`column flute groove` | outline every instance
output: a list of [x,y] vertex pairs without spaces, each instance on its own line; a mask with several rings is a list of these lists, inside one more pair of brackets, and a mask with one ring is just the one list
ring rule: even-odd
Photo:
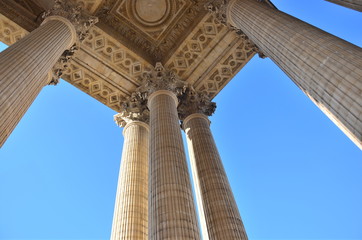
[[211,102],[205,94],[195,92],[193,89],[189,89],[182,97],[181,102],[178,109],[183,128],[186,134],[188,147],[198,206],[202,230],[203,239],[217,240],[221,239],[225,240],[248,239],[229,183],[219,154],[210,129],[210,122],[207,116],[212,115],[216,107],[215,103]]
[[[362,113],[362,71],[362,49],[358,47],[289,15],[274,9],[265,4],[252,0],[238,0],[222,1],[214,0],[209,3],[208,8],[216,13],[217,17],[245,33],[260,49],[264,54],[272,59],[318,107],[359,147],[362,148],[362,121],[360,117]],[[228,3],[226,7],[222,4]]]
[[124,137],[124,143],[116,197],[112,229],[111,240],[126,240],[130,239],[141,240],[148,240],[148,171],[149,167],[148,163],[149,147],[149,116],[145,101],[143,101],[133,94],[132,96],[122,103],[123,108],[120,114],[115,115],[116,122],[120,127],[124,127],[123,133]]
[[97,22],[97,19],[79,12],[79,7],[64,0],[57,0],[53,8],[45,13],[46,18],[41,26],[8,48],[0,54],[0,147],[2,146],[21,118],[44,86],[52,82],[58,81],[54,77],[50,78],[47,76],[62,55],[66,52],[74,51],[73,45],[78,41],[83,39],[89,28]]
[[177,96],[182,95],[184,89],[186,85],[183,81],[179,80],[172,71],[164,69],[161,63],[156,63],[155,69],[144,75],[141,87],[137,90],[141,96],[146,96],[148,103],[148,107],[150,111],[150,142],[149,175],[149,240],[169,239],[198,240],[200,238],[190,179],[181,133],[177,110],[178,100]]

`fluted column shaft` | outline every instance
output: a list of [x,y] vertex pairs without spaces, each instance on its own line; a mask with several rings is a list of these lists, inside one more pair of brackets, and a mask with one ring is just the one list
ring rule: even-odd
[[195,189],[199,207],[199,213],[204,215],[199,218],[206,221],[207,231],[203,231],[203,235],[204,239],[216,240],[221,239],[225,240],[248,239],[230,186],[219,154],[210,129],[210,122],[205,114],[195,113],[188,116],[183,122],[183,127],[186,133],[190,159],[191,163],[192,173],[195,185]]
[[45,23],[22,39],[5,50],[0,53],[0,147],[1,147],[22,117],[40,91],[50,80],[48,74],[63,52],[73,44],[75,40],[75,31],[70,22],[64,18],[60,17],[50,17]]
[[155,240],[168,239],[200,239],[188,170],[181,134],[176,107],[178,101],[176,95],[170,91],[164,90],[158,90],[149,96],[148,101],[148,105],[150,112],[150,158],[149,169],[150,173],[149,182],[149,239]]
[[337,37],[323,31],[298,19],[282,12],[271,8],[267,5],[254,0],[230,0],[227,11],[227,17],[230,24],[242,30],[260,49],[264,54],[272,59],[324,113],[342,129],[361,149],[362,147],[362,49]]
[[127,240],[131,239],[140,240],[148,240],[148,171],[149,137],[149,128],[147,124],[139,121],[132,121],[125,126],[123,133],[124,137],[124,141],[122,157],[118,183],[111,238],[113,240]]
[[343,6],[348,8],[356,10],[362,12],[362,0],[325,0],[342,6]]

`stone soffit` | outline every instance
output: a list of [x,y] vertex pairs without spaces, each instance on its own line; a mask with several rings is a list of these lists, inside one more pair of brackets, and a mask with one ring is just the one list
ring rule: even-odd
[[[255,51],[248,46],[245,41],[234,32],[216,21],[213,16],[204,9],[204,0],[84,0],[79,1],[87,11],[99,17],[99,22],[90,32],[89,36],[85,39],[66,72],[63,74],[62,78],[116,111],[120,111],[120,101],[140,85],[139,77],[143,71],[150,70],[157,61],[162,62],[165,67],[171,69],[187,82],[192,83],[196,90],[207,92],[211,98],[215,97],[221,90],[250,59],[255,55]],[[41,21],[41,15],[49,1],[45,0],[1,0],[0,5],[0,40],[9,46],[40,25]]]

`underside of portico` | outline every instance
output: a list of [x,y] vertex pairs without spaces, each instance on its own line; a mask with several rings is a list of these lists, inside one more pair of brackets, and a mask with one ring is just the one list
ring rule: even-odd
[[[156,62],[160,62],[167,68],[172,70],[181,78],[191,84],[196,90],[205,92],[213,99],[225,86],[245,65],[257,52],[254,44],[244,35],[238,34],[218,21],[214,16],[205,9],[205,0],[196,1],[190,0],[137,1],[117,0],[78,0],[89,13],[99,17],[99,23],[90,30],[90,34],[83,42],[63,74],[62,78],[79,89],[116,111],[120,111],[120,102],[140,86],[142,73],[152,69]],[[43,12],[50,7],[49,1],[39,0],[5,0],[0,2],[0,40],[9,46],[41,25]]]

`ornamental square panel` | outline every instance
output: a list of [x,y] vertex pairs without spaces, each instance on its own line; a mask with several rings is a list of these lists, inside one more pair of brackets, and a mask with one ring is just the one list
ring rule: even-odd
[[[213,99],[221,90],[254,55],[256,51],[245,35],[240,36],[235,32],[222,24],[211,14],[204,7],[206,0],[74,0],[82,5],[85,11],[92,13],[99,18],[99,22],[89,32],[75,53],[62,75],[63,79],[114,110],[119,111],[121,100],[129,96],[141,83],[141,77],[145,71],[150,71],[157,62],[161,62],[167,69],[171,70],[182,79],[193,85],[195,89],[205,92]],[[38,27],[41,23],[41,12],[45,11],[49,5],[48,0],[2,0],[0,4],[0,41],[10,45],[14,43]]]
[[104,24],[108,34],[115,36],[121,40],[123,44],[129,47],[134,47],[133,50],[138,51],[140,55],[149,60],[153,64],[170,56],[170,50],[175,49],[185,37],[201,19],[207,13],[203,5],[205,1],[185,0],[105,0],[100,6],[96,13],[102,23]]

